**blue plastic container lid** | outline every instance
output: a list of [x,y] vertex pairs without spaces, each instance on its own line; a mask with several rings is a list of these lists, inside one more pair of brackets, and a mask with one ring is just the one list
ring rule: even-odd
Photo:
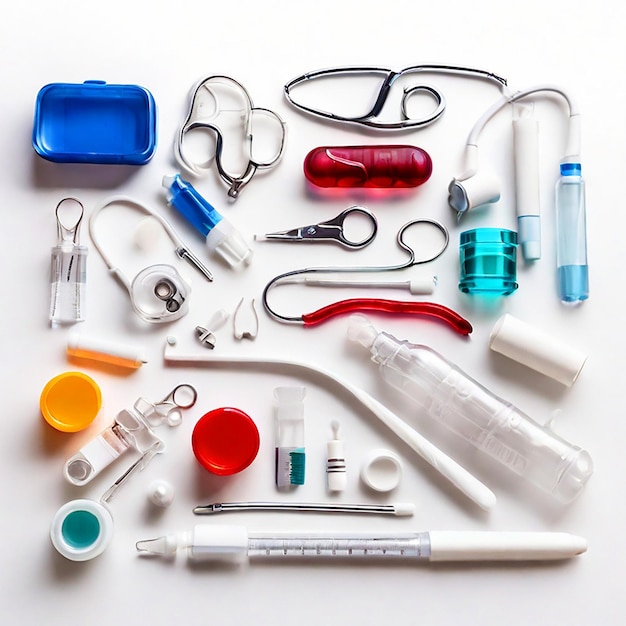
[[83,84],[55,83],[44,86],[37,95],[32,142],[36,152],[47,160],[63,163],[82,163],[142,165],[148,162],[156,150],[156,106],[152,94],[145,88],[135,85],[114,85],[99,81],[87,81]]

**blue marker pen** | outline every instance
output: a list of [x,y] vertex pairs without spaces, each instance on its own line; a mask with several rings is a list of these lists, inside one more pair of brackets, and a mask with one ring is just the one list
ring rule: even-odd
[[241,264],[248,265],[252,258],[253,252],[246,243],[241,233],[204,199],[191,184],[183,180],[177,173],[173,176],[164,176],[163,185],[168,191],[168,203],[175,207],[189,222],[193,227],[205,237],[206,244],[211,251],[218,253],[231,267],[236,267]]
[[562,301],[568,303],[578,303],[587,299],[589,295],[586,231],[585,185],[581,173],[581,163],[569,160],[561,163],[560,168],[561,174],[556,186],[557,263],[559,288],[559,294]]

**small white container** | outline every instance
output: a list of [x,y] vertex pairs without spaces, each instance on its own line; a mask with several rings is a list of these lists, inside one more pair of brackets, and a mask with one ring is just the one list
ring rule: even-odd
[[492,350],[501,354],[561,383],[570,388],[578,377],[587,358],[586,354],[548,333],[538,329],[508,314],[504,314],[496,323],[490,335],[489,346]]

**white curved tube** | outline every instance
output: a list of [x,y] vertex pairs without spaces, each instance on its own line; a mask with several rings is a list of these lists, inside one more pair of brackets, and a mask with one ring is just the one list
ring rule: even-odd
[[463,493],[484,510],[489,510],[495,506],[496,497],[493,492],[470,473],[407,424],[400,418],[363,390],[335,374],[316,366],[296,361],[271,357],[254,357],[194,355],[177,355],[173,353],[175,339],[170,337],[166,343],[164,354],[164,365],[193,366],[197,367],[241,364],[265,367],[270,364],[317,374],[339,385],[347,391],[434,468]]

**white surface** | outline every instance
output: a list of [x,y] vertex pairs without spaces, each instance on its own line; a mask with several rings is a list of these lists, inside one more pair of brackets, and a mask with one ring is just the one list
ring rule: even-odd
[[[625,144],[623,6],[598,3],[565,6],[532,0],[519,6],[494,1],[422,3],[410,2],[211,2],[93,3],[63,0],[6,5],[0,25],[3,54],[1,147],[5,279],[4,342],[2,473],[4,480],[0,618],[7,624],[191,624],[200,620],[233,624],[334,622],[373,624],[394,620],[430,624],[621,624],[624,612],[625,436],[622,386],[624,293],[619,265],[626,217],[612,186],[624,176],[619,147]],[[463,313],[475,326],[469,341],[432,321],[376,317],[377,326],[415,342],[428,343],[487,386],[540,421],[561,409],[555,428],[565,438],[590,450],[597,469],[581,498],[564,509],[418,415],[415,407],[386,387],[361,350],[345,342],[347,319],[337,319],[317,328],[280,325],[263,314],[257,341],[234,341],[229,324],[217,333],[216,354],[284,356],[317,363],[366,390],[468,467],[498,494],[498,505],[488,513],[469,503],[347,394],[313,376],[302,379],[275,368],[164,369],[160,363],[165,334],[176,334],[189,351],[203,351],[194,340],[194,326],[205,324],[220,307],[232,312],[241,297],[258,299],[265,282],[278,272],[314,264],[392,263],[404,260],[393,239],[398,228],[416,215],[441,219],[451,230],[451,248],[431,266],[440,280],[433,298]],[[464,142],[477,117],[499,97],[495,87],[468,79],[427,77],[444,91],[449,105],[442,119],[427,129],[399,135],[377,135],[314,120],[291,109],[281,95],[284,82],[306,71],[341,64],[376,64],[397,69],[418,63],[450,63],[481,67],[508,77],[512,89],[557,82],[573,94],[583,115],[582,158],[587,191],[591,297],[580,309],[566,309],[556,300],[553,196],[565,135],[565,106],[555,97],[534,100],[540,124],[540,164],[544,243],[542,261],[519,270],[520,289],[491,311],[458,293],[458,225],[446,202],[448,181],[461,172]],[[377,501],[359,486],[357,467],[367,450],[384,445],[403,458],[404,478],[392,498],[418,504],[414,518],[228,513],[214,523],[243,523],[253,530],[439,530],[564,531],[588,538],[589,553],[562,564],[397,566],[336,564],[255,565],[237,570],[189,567],[182,558],[174,562],[138,558],[134,541],[194,527],[193,506],[212,501],[271,499]],[[246,85],[256,104],[274,109],[288,122],[286,156],[277,169],[257,176],[232,205],[216,175],[199,181],[196,187],[248,237],[328,218],[357,201],[371,208],[381,221],[377,240],[363,251],[257,242],[252,265],[239,273],[208,258],[201,239],[166,206],[160,178],[175,171],[172,142],[187,108],[187,93],[199,78],[214,73],[230,75]],[[126,292],[109,275],[82,227],[82,242],[89,246],[86,321],[79,330],[147,346],[149,363],[127,376],[66,361],[67,330],[47,326],[50,249],[55,242],[54,206],[65,196],[76,195],[89,213],[104,197],[122,192],[166,214],[189,245],[216,273],[213,285],[177,261],[165,236],[153,252],[159,261],[176,264],[194,283],[189,315],[169,326],[147,327],[132,313]],[[127,483],[111,501],[116,531],[108,550],[90,563],[67,562],[50,546],[49,525],[57,508],[76,497],[98,498],[129,462],[121,460],[86,488],[69,488],[61,474],[64,461],[140,396],[157,401],[181,381],[196,384],[200,397],[179,428],[162,432],[168,450]],[[49,82],[81,82],[90,79],[139,84],[151,90],[159,108],[159,147],[146,167],[127,169],[63,166],[42,161],[31,148],[33,106],[38,89]],[[434,175],[422,188],[390,200],[350,193],[328,198],[306,192],[302,159],[316,145],[411,142],[431,153]],[[591,355],[577,383],[569,390],[488,351],[487,338],[494,321],[505,311],[574,342]],[[194,422],[210,409],[230,405],[244,410],[256,420],[262,437],[258,459],[244,473],[224,479],[209,476],[194,460],[189,441]],[[307,482],[293,494],[278,494],[273,485],[272,388],[291,384],[306,384]],[[39,415],[39,392],[52,376],[77,367],[96,378],[103,391],[103,411],[87,431],[71,435],[53,431]],[[480,161],[503,177],[500,203],[468,217],[461,226],[515,226],[511,119],[503,112],[481,135]],[[347,489],[337,498],[326,493],[325,450],[329,418],[340,418],[349,471]],[[291,286],[275,290],[272,301],[290,315],[308,311],[355,293]],[[132,254],[133,223],[141,214],[113,214],[107,243],[127,256],[126,272],[132,277],[147,264],[147,255]],[[162,477],[176,489],[176,500],[167,510],[155,511],[144,497],[148,483]]]

